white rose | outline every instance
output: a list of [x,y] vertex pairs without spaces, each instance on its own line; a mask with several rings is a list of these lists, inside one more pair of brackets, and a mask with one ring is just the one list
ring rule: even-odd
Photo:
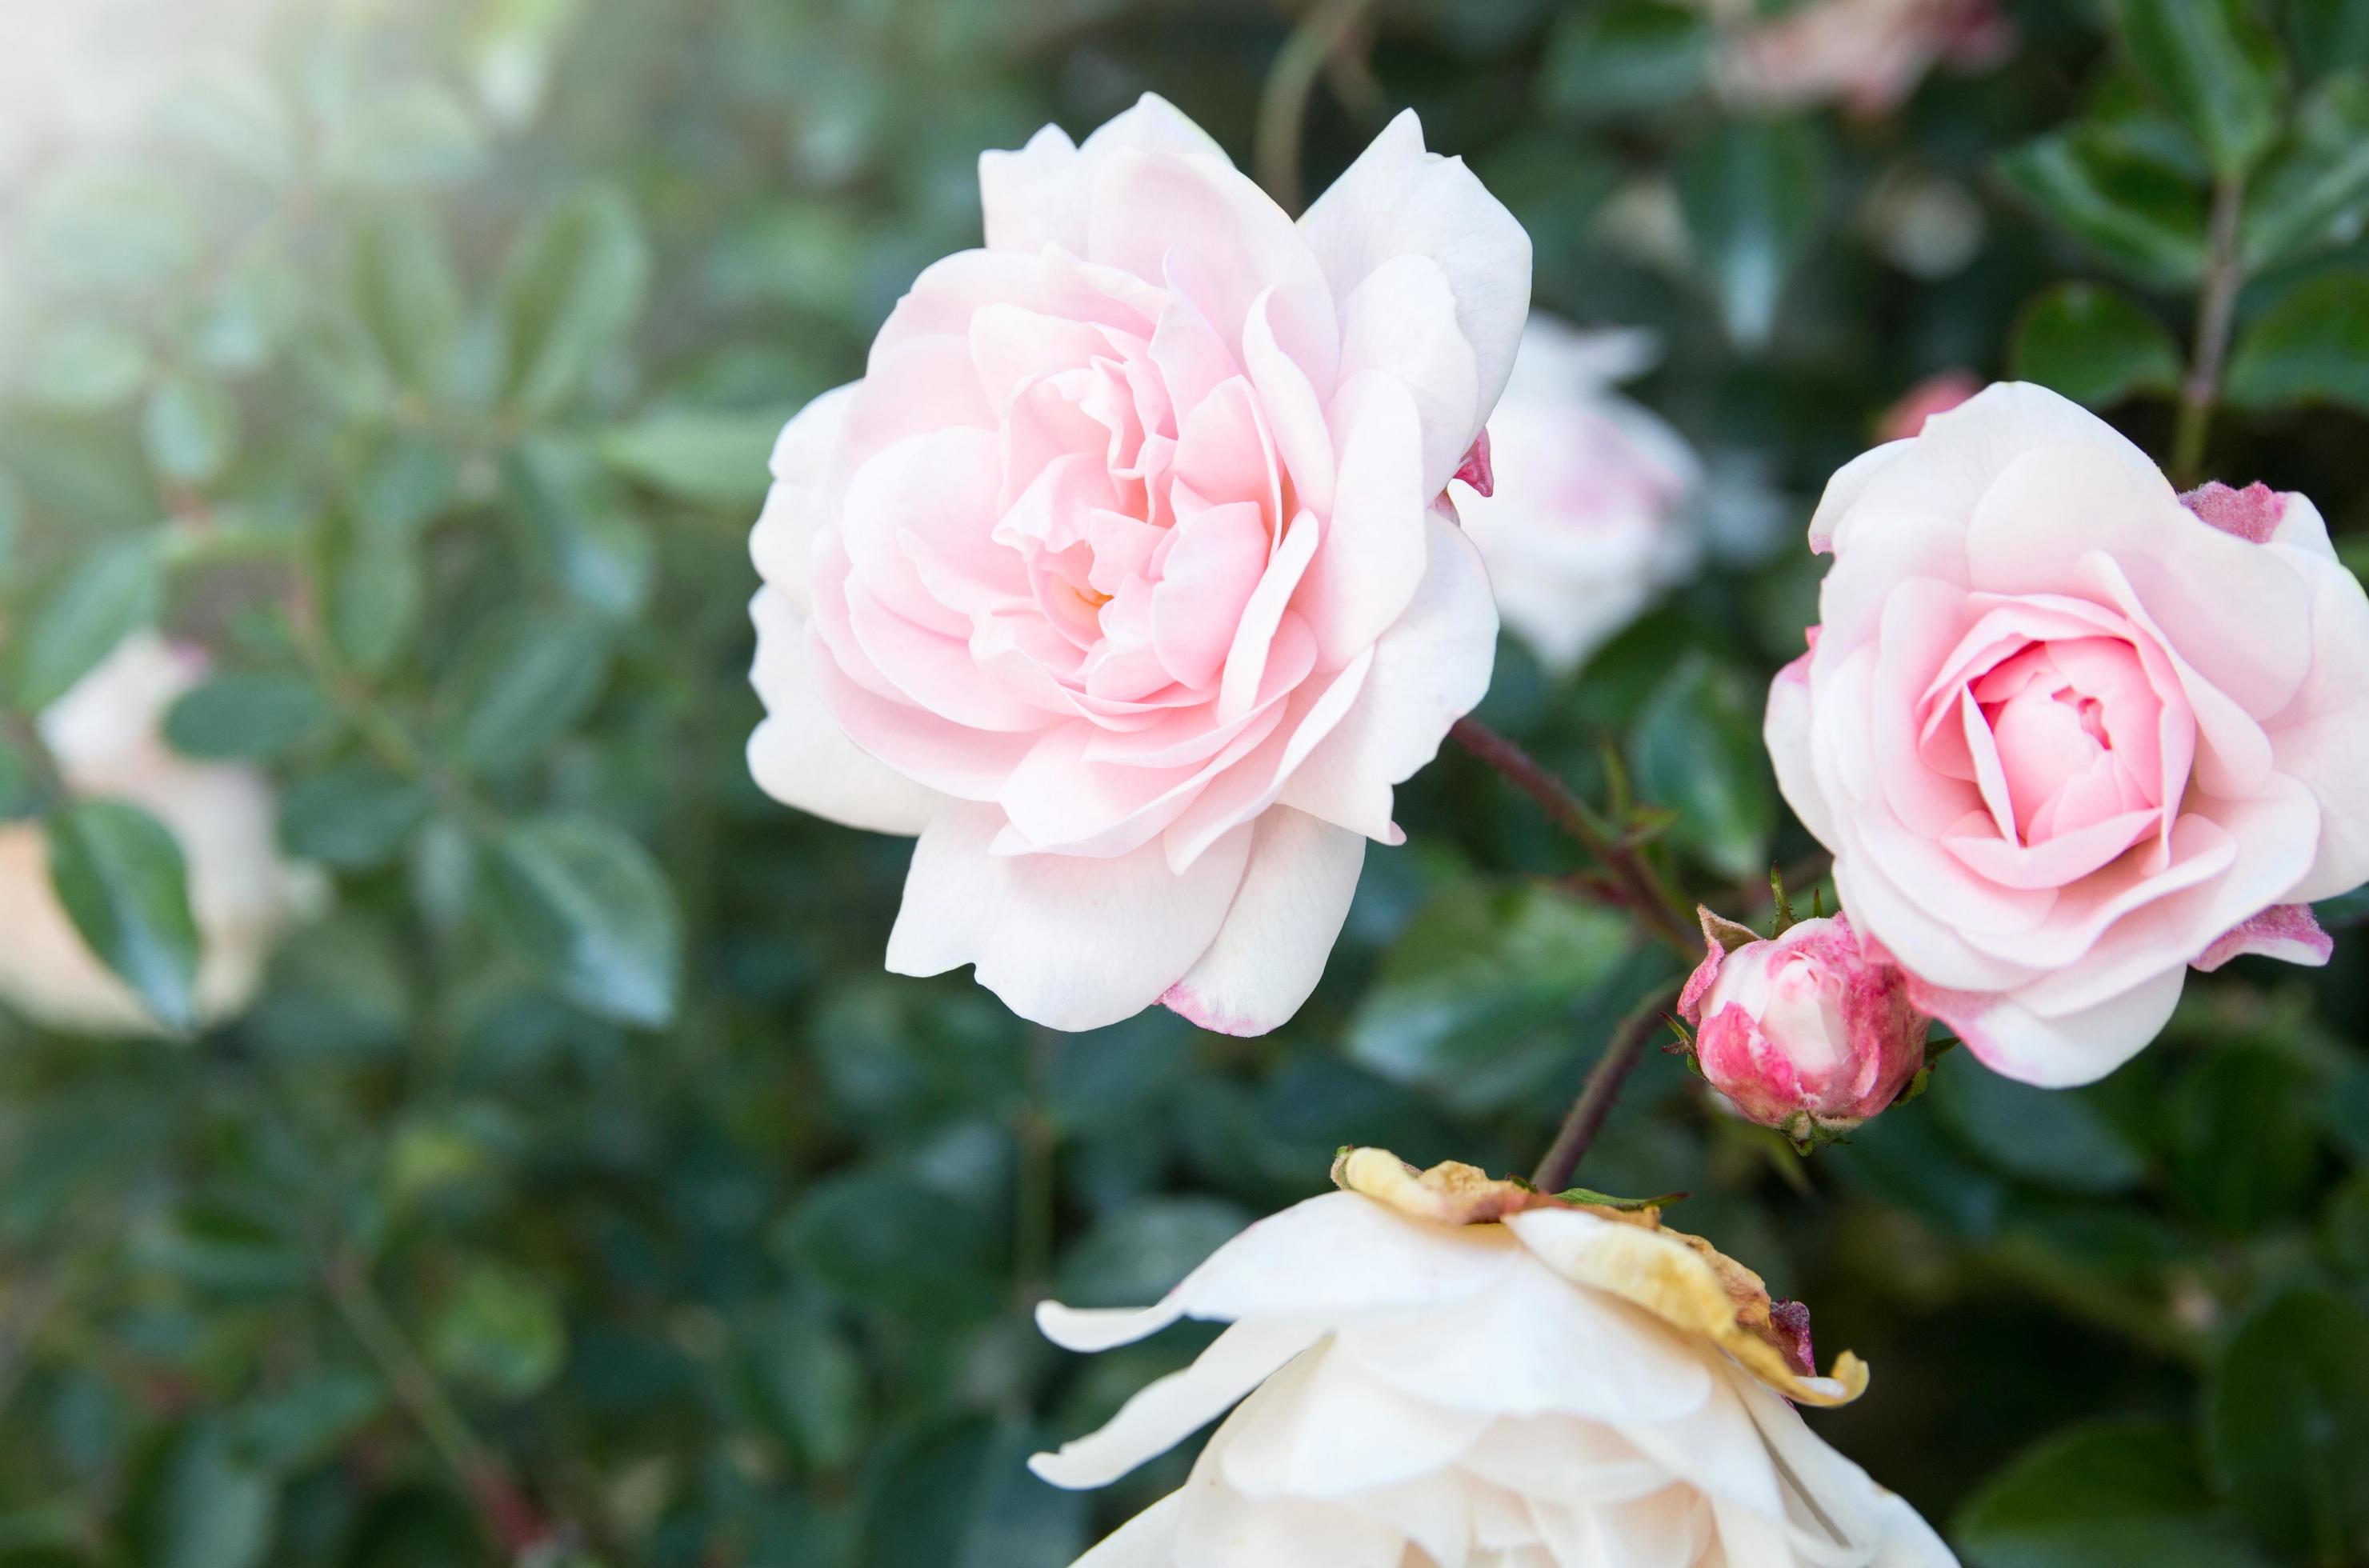
[[1242,1401],[1205,1448],[1187,1482],[1082,1559],[1077,1568],[1551,1568],[1628,1562],[1698,1568],[1936,1568],[1955,1559],[1912,1509],[1812,1434],[1789,1402],[1842,1403],[1865,1387],[1866,1368],[1846,1353],[1827,1378],[1810,1371],[1806,1312],[1772,1303],[1757,1277],[1697,1239],[1660,1228],[1657,1215],[1579,1207],[1452,1163],[1419,1174],[1381,1150],[1355,1150],[1334,1166],[1340,1190],[1251,1226],[1154,1307],[1139,1311],[1039,1308],[1044,1331],[1069,1348],[1092,1352],[1131,1342],[1188,1316],[1233,1324],[1190,1367],[1145,1387],[1102,1430],[1031,1462],[1047,1482],[1073,1488],[1106,1484]]
[[[275,802],[266,779],[250,769],[191,761],[170,750],[160,734],[164,714],[203,673],[202,657],[171,647],[152,633],[129,637],[40,716],[39,728],[74,795],[122,800],[148,811],[174,834],[186,859],[192,912],[202,944],[194,997],[199,1018],[209,1023],[235,1014],[253,1000],[278,934],[312,895],[316,883],[278,853]],[[95,1035],[152,1033],[160,1028],[132,991],[91,952],[53,893],[43,831],[36,822],[0,825],[0,998],[30,1019],[54,1028]]]
[[1679,513],[1700,477],[1696,457],[1682,438],[1654,415],[1609,389],[1650,362],[1652,341],[1641,332],[1586,333],[1534,313],[1525,329],[1511,379],[1490,420],[1491,493],[1458,492],[1458,516],[1485,561],[1502,621],[1551,669],[1563,673],[1582,664],[1692,567],[1695,550]]

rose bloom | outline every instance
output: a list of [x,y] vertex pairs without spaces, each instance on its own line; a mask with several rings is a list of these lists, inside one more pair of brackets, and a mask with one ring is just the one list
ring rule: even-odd
[[1513,375],[1491,418],[1488,444],[1493,490],[1459,500],[1460,521],[1486,563],[1503,621],[1553,670],[1565,673],[1585,662],[1690,566],[1694,554],[1678,512],[1700,476],[1694,455],[1682,438],[1651,413],[1609,390],[1650,363],[1651,341],[1641,332],[1583,333],[1560,321],[1533,315],[1523,335]]
[[1253,1226],[1206,1261],[1159,1305],[1140,1311],[1039,1307],[1039,1324],[1060,1345],[1090,1352],[1127,1344],[1185,1317],[1231,1323],[1190,1367],[1141,1389],[1102,1430],[1031,1461],[1040,1477],[1068,1488],[1106,1484],[1240,1402],[1205,1446],[1186,1482],[1082,1559],[1077,1568],[1546,1568],[1654,1562],[1675,1568],[1930,1568],[1955,1561],[1921,1518],[1811,1432],[1791,1402],[1838,1405],[1864,1389],[1868,1369],[1846,1353],[1827,1378],[1811,1370],[1807,1311],[1771,1301],[1759,1278],[1698,1239],[1661,1228],[1657,1215],[1572,1204],[1451,1162],[1422,1173],[1370,1148],[1346,1152],[1334,1167],[1340,1187]]
[[1808,0],[1768,19],[1756,18],[1753,0],[1696,0],[1697,5],[1727,22],[1712,74],[1723,98],[1740,107],[1763,109],[1838,100],[1859,116],[1881,116],[1906,102],[1937,63],[1977,71],[1999,63],[2014,47],[2015,33],[1997,0]]
[[1094,1028],[1162,1001],[1207,1028],[1255,1034],[1288,1019],[1314,987],[1354,893],[1368,838],[1395,844],[1391,787],[1421,766],[1488,685],[1496,621],[1483,569],[1443,497],[1509,373],[1529,290],[1528,237],[1460,162],[1426,154],[1414,117],[1401,115],[1296,225],[1172,106],[1150,97],[1076,147],[1056,128],[980,162],[987,244],[928,268],[880,331],[864,380],[818,399],[784,430],[752,551],[761,577],[754,681],[769,714],[750,745],[753,774],[777,798],[850,825],[920,836],[887,958],[892,972],[927,976],[967,964],[1019,1014],[1059,1029]]
[[2302,496],[2212,486],[2182,500],[2142,452],[2079,406],[2035,385],[2000,384],[1837,474],[1810,525],[1813,548],[1833,553],[1811,651],[1779,675],[1765,726],[1782,790],[1805,825],[1834,852],[1836,886],[1856,928],[1911,974],[1910,995],[2000,1072],[2045,1086],[2091,1082],[2140,1050],[2169,1019],[2191,965],[2210,969],[2242,951],[2324,963],[2329,946],[2304,905],[2355,887],[2369,871],[2369,599],[2335,556],[2318,510]]
[[1890,1105],[1923,1065],[1928,1020],[1910,1003],[1908,979],[1895,967],[1866,953],[1845,915],[1798,921],[1772,941],[1700,910],[1708,953],[1680,994],[1678,1014],[1696,1028],[1694,1049],[1701,1073],[1743,1116],[1805,1142],[1816,1132],[1845,1132]]
[[[146,810],[175,835],[185,859],[191,908],[201,943],[193,1001],[200,1022],[212,1023],[238,1013],[254,998],[278,935],[317,895],[316,879],[285,862],[278,852],[275,801],[265,779],[250,769],[190,761],[171,750],[160,734],[164,714],[204,673],[204,656],[142,632],[132,635],[40,715],[38,728],[74,796],[120,799]],[[90,951],[52,887],[45,838],[38,822],[19,821],[0,826],[0,997],[35,1022],[61,1030],[104,1035],[154,1033],[161,1028],[131,990]]]

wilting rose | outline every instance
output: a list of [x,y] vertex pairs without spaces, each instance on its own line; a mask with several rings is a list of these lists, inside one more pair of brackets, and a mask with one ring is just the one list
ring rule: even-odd
[[1813,547],[1834,553],[1811,649],[1772,686],[1766,733],[1784,793],[1806,826],[1834,851],[1837,887],[1857,929],[1912,975],[1911,996],[2002,1073],[2048,1086],[2093,1081],[2144,1047],[2169,1016],[2190,965],[2211,967],[2246,950],[2321,963],[2329,948],[2305,904],[2354,888],[2369,870],[2369,600],[2334,555],[2318,512],[2302,496],[2214,486],[2182,499],[2140,451],[2077,405],[2033,385],[2000,384],[1837,474],[1810,527]]
[[[68,789],[78,797],[120,799],[144,809],[173,833],[185,857],[191,910],[202,944],[193,996],[200,1021],[212,1023],[240,1012],[253,998],[280,933],[315,894],[315,881],[281,859],[277,844],[275,803],[266,780],[247,768],[194,761],[173,751],[160,735],[164,712],[203,674],[204,658],[145,633],[133,635],[40,715],[39,727]],[[161,1029],[131,990],[91,952],[52,890],[45,839],[37,822],[0,825],[0,1000],[48,1027],[91,1034],[139,1034]]]
[[1919,1517],[1811,1432],[1792,1404],[1838,1405],[1864,1389],[1867,1368],[1846,1353],[1826,1378],[1811,1368],[1807,1310],[1770,1299],[1759,1278],[1698,1239],[1661,1228],[1656,1215],[1571,1204],[1453,1163],[1419,1173],[1379,1150],[1350,1150],[1334,1166],[1341,1187],[1253,1226],[1206,1261],[1159,1305],[1140,1311],[1039,1307],[1039,1323],[1058,1344],[1089,1352],[1133,1342],[1184,1317],[1231,1323],[1190,1367],[1141,1389],[1103,1429],[1032,1461],[1041,1478],[1069,1488],[1105,1485],[1231,1408],[1184,1484],[1082,1559],[1077,1568],[1402,1568],[1413,1563],[1570,1568],[1646,1562],[1678,1568],[1934,1568],[1955,1561]]
[[1697,462],[1684,440],[1654,416],[1610,389],[1649,363],[1652,345],[1642,334],[1617,331],[1585,334],[1557,320],[1533,315],[1524,333],[1514,372],[1490,420],[1488,445],[1493,489],[1459,501],[1462,525],[1484,558],[1504,623],[1557,672],[1574,669],[1636,617],[1692,561],[1692,545],[1677,514],[1700,477]]
[[853,825],[920,835],[887,957],[892,971],[925,976],[967,964],[1018,1013],[1061,1029],[1104,1025],[1162,1001],[1207,1027],[1253,1034],[1288,1019],[1313,987],[1347,910],[1368,838],[1396,843],[1391,787],[1421,766],[1487,686],[1496,621],[1482,567],[1442,498],[1508,375],[1528,300],[1528,240],[1460,163],[1426,154],[1413,116],[1402,115],[1296,225],[1171,106],[1150,97],[1076,147],[1057,129],[981,161],[987,245],[928,268],[879,333],[864,380],[819,398],[785,429],[772,463],[777,482],[751,541],[761,576],[755,682],[770,714],[750,746],[754,775],[777,798]]
[[1695,1059],[1705,1076],[1745,1117],[1804,1140],[1817,1131],[1845,1131],[1890,1105],[1923,1065],[1928,1020],[1910,1001],[1908,979],[1895,967],[1866,953],[1845,915],[1798,921],[1775,939],[1765,940],[1705,910],[1700,911],[1708,952],[1680,995],[1679,1014],[1695,1028]]
[[1772,108],[1837,100],[1861,116],[1883,115],[1907,100],[1936,63],[1974,71],[1997,64],[2012,50],[2016,34],[1997,0],[1809,0],[1764,19],[1755,16],[1753,0],[1695,0],[1699,6],[1728,20],[1713,66],[1714,81],[1726,100],[1743,107]]

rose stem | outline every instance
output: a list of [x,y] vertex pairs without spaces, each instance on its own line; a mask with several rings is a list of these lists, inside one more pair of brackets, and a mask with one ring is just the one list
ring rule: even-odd
[[1373,0],[1325,0],[1310,10],[1282,45],[1272,64],[1263,90],[1254,139],[1254,164],[1261,185],[1288,214],[1298,214],[1301,206],[1300,166],[1307,109],[1315,81],[1330,58],[1342,47],[1369,7]]
[[1692,917],[1637,846],[1627,841],[1557,776],[1514,742],[1468,715],[1453,724],[1449,736],[1520,791],[1531,797],[1556,825],[1578,841],[1600,864],[1626,906],[1635,910],[1659,937],[1689,959],[1700,956],[1701,940]]
[[2225,177],[2216,185],[2209,223],[2209,249],[2190,370],[2183,383],[2170,462],[2172,479],[2181,490],[2198,485],[2233,322],[2236,301],[2244,278],[2239,243],[2245,189],[2241,177]]
[[1568,1187],[1579,1164],[1605,1122],[1628,1077],[1641,1057],[1646,1041],[1654,1035],[1677,988],[1676,981],[1656,989],[1619,1023],[1563,1119],[1553,1140],[1533,1173],[1530,1185],[1540,1192],[1558,1193]]

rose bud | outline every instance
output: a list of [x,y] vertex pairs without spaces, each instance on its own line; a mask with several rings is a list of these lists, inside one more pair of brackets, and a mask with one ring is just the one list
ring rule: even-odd
[[1702,1074],[1748,1119],[1780,1129],[1801,1144],[1821,1132],[1846,1131],[1890,1105],[1923,1065],[1928,1019],[1910,1001],[1906,976],[1864,946],[1845,915],[1801,921],[1768,941],[1706,910],[1700,910],[1708,953],[1681,992],[1679,1013],[1695,1030],[1695,1053]]

